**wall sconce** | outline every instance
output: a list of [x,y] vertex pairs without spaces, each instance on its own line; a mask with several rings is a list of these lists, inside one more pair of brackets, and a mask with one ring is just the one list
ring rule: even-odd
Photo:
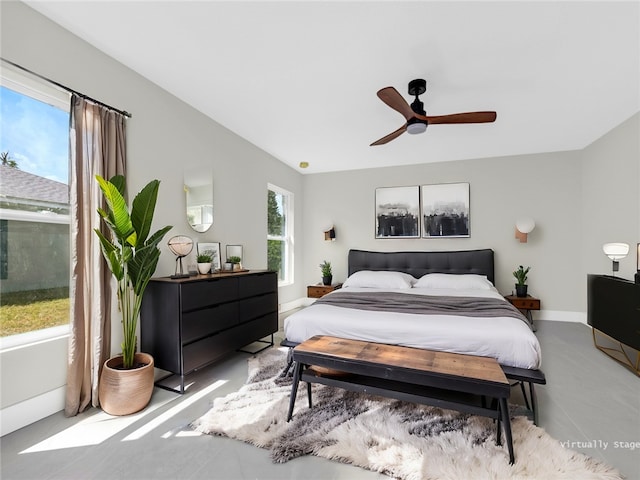
[[515,233],[515,238],[519,240],[521,244],[522,243],[527,243],[527,238],[528,234],[535,228],[535,222],[532,218],[528,217],[524,217],[517,220],[516,224]]
[[615,272],[619,271],[619,264],[618,260],[624,258],[628,253],[629,249],[629,245],[625,243],[608,243],[603,245],[603,250],[606,255],[612,260],[612,268],[613,274],[615,277]]
[[328,230],[324,231],[324,237],[325,241],[335,241],[336,235],[335,229],[332,225]]

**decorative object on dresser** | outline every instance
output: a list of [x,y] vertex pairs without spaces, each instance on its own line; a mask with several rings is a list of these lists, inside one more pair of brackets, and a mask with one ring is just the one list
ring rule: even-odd
[[[256,271],[240,273],[216,273],[202,277],[192,277],[187,279],[151,278],[142,306],[140,333],[142,349],[154,355],[156,367],[172,374],[155,382],[158,386],[183,393],[185,376],[196,369],[212,363],[229,353],[257,341],[269,346],[273,345],[273,333],[278,330],[278,296],[276,271]],[[167,385],[177,376],[177,385]],[[271,335],[271,341],[261,340]]]
[[199,242],[197,245],[197,252],[202,253],[207,251],[211,252],[211,264],[211,271],[214,272],[221,269],[221,263],[220,242]]
[[183,235],[179,235],[170,238],[167,244],[172,253],[176,256],[176,263],[175,272],[172,278],[186,278],[191,275],[184,273],[183,268],[182,259],[192,251],[193,247],[193,242],[191,238]]
[[421,185],[421,203],[422,237],[427,238],[456,237],[470,237],[470,216],[469,183],[453,183],[449,184]]
[[197,260],[198,270],[200,274],[207,274],[211,272],[213,255],[212,256],[213,251],[207,250],[197,254]]
[[535,332],[536,328],[533,322],[532,313],[530,312],[540,310],[541,306],[540,299],[529,295],[522,297],[514,295],[506,295],[505,298],[510,303],[520,310],[525,312],[525,315],[530,325],[531,329]]
[[231,264],[230,270],[235,271],[244,271],[242,266],[243,250],[243,245],[226,245],[226,262],[225,267],[227,266],[226,264]]
[[527,243],[528,239],[528,234],[534,230],[535,226],[535,221],[530,217],[523,217],[518,219],[516,223],[515,234],[515,238],[519,240],[521,244],[522,243]]
[[317,284],[319,285],[311,285],[307,287],[307,298],[320,298],[329,293],[333,291],[341,288],[342,284],[340,282],[339,284],[325,285]]
[[528,287],[526,283],[528,272],[530,271],[530,267],[528,265],[526,268],[521,265],[513,272],[513,276],[516,278],[517,282],[515,285],[516,291],[516,296],[521,297],[527,297],[527,291]]
[[634,277],[634,279],[636,283],[640,283],[640,243],[635,247],[637,248],[636,255],[636,273]]
[[[588,274],[587,279],[587,299],[588,303],[587,316],[587,323],[591,326],[594,344],[598,349],[640,376],[640,330],[638,326],[640,322],[640,284],[617,277],[602,275]],[[608,339],[608,347],[598,343],[598,338]],[[612,340],[618,344],[618,348],[610,348]],[[631,359],[635,355],[635,362]]]
[[605,254],[612,260],[612,272],[615,277],[615,272],[619,271],[619,260],[625,258],[628,253],[629,249],[629,245],[625,243],[608,243],[603,245],[603,250]]
[[319,266],[321,270],[322,280],[322,284],[325,285],[331,285],[332,281],[332,270],[331,263],[325,260]]
[[292,422],[284,422],[293,378],[279,376],[287,354],[280,349],[269,349],[248,359],[248,381],[240,389],[215,400],[211,409],[190,425],[198,432],[235,439],[266,449],[274,463],[284,463],[304,455],[311,455],[357,466],[391,477],[405,480],[423,478],[473,479],[490,478],[505,480],[511,479],[592,478],[615,480],[624,478],[617,470],[598,460],[562,446],[560,442],[526,418],[527,413],[521,406],[511,405],[513,442],[517,452],[515,465],[509,466],[506,448],[495,445],[496,425],[491,419],[428,406],[312,384],[313,408],[307,408],[305,388],[299,391]]
[[172,226],[166,226],[150,235],[160,182],[153,179],[135,196],[130,212],[124,199],[125,178],[119,174],[108,181],[96,175],[108,209],[98,211],[111,233],[112,239],[108,238],[97,229],[95,231],[100,241],[102,252],[117,283],[119,309],[122,315],[123,338],[121,355],[111,358],[104,363],[99,383],[99,393],[100,405],[105,412],[114,415],[125,415],[134,413],[146,407],[152,395],[154,379],[154,361],[151,355],[137,353],[137,324],[141,306],[148,283],[156,268],[160,256],[159,243]]
[[419,201],[419,186],[406,186],[404,187],[388,187],[376,188],[375,193],[376,231],[375,238],[419,238],[420,234],[419,227],[420,208]]

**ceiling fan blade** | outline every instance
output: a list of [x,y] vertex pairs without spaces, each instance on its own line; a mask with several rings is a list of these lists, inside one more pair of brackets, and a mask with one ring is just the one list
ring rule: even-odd
[[425,120],[430,124],[451,124],[474,123],[490,123],[495,121],[497,116],[495,111],[481,111],[479,112],[471,112],[437,116],[424,116],[417,114],[414,115],[420,119]]
[[373,146],[385,144],[392,140],[396,138],[406,131],[406,127],[407,125],[405,122],[405,125],[404,125],[395,131],[370,144],[370,146]]
[[394,87],[385,87],[377,92],[378,97],[386,104],[403,115],[407,121],[415,116],[415,114],[408,103]]

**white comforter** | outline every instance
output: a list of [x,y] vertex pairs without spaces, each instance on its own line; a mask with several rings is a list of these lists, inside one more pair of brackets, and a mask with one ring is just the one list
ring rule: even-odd
[[[509,317],[482,318],[450,315],[421,315],[404,313],[367,311],[319,304],[314,304],[286,317],[284,326],[286,338],[293,342],[301,342],[315,335],[326,335],[374,342],[495,358],[500,364],[522,368],[532,369],[541,368],[541,352],[538,340],[525,321]],[[476,290],[411,288],[399,290],[376,290],[422,295],[471,296],[504,299],[497,290]],[[377,291],[370,289],[348,288],[349,292],[366,291]]]

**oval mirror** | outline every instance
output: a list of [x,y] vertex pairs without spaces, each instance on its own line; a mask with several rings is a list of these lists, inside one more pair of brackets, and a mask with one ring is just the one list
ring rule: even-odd
[[213,222],[213,178],[211,169],[204,167],[199,167],[184,171],[184,189],[186,201],[186,215],[189,225],[197,232],[205,232],[210,228]]

